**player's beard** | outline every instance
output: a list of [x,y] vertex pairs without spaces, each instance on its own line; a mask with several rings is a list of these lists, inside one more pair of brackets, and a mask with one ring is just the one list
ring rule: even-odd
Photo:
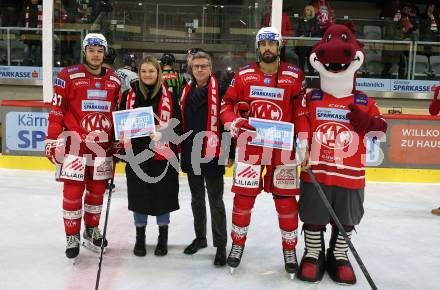
[[84,57],[84,62],[90,69],[95,70],[96,70],[102,66],[103,63],[103,59],[99,64],[92,64],[92,63],[88,61],[86,57]]
[[96,70],[101,67],[103,62],[102,62],[99,64],[97,65],[89,63],[91,62],[86,62],[86,65],[92,69],[92,70]]
[[260,52],[260,58],[262,62],[267,63],[267,64],[272,63],[276,61],[278,57],[278,55],[273,54],[270,52],[267,51],[262,54]]

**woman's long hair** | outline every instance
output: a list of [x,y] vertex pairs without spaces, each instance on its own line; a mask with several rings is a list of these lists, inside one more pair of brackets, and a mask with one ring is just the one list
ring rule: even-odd
[[162,85],[162,71],[160,65],[158,61],[155,57],[148,55],[150,56],[146,56],[140,64],[138,69],[139,81],[139,88],[144,97],[147,98],[148,96],[148,92],[147,85],[142,82],[141,77],[141,68],[143,64],[151,64],[157,71],[157,79],[152,92],[151,93],[151,98],[155,97],[159,91]]

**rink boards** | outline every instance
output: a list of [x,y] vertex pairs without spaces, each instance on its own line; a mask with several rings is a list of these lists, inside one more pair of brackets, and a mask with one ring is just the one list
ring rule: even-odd
[[[410,182],[433,183],[440,183],[440,169],[420,169],[398,168],[366,168],[366,180],[369,181],[394,182]],[[50,163],[45,157],[23,156],[0,155],[0,168],[34,170],[55,171],[55,166]],[[116,174],[122,174],[126,172],[124,171],[125,163],[118,163],[116,167]],[[233,168],[228,168],[225,176],[232,177]]]

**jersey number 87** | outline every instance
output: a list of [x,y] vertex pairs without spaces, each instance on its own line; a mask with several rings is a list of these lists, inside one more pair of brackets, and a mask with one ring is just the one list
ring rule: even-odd
[[61,106],[62,96],[58,94],[54,93],[52,101],[52,104],[55,106]]

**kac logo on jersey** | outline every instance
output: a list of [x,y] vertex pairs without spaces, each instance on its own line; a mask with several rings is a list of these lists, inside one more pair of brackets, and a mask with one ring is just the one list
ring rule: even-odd
[[83,100],[82,103],[82,111],[85,112],[89,111],[96,112],[110,112],[111,104],[111,102],[102,101],[96,100]]
[[264,84],[268,85],[271,84],[271,78],[264,78]]
[[316,108],[316,120],[332,121],[348,123],[350,122],[346,116],[350,111],[348,110],[329,108],[325,108],[320,107]]
[[101,89],[101,83],[100,82],[96,82],[95,85],[95,87],[99,89],[100,87]]
[[264,100],[258,100],[251,102],[251,113],[253,117],[265,119],[270,120],[281,121],[283,116],[283,112],[280,106],[272,102]]
[[91,99],[93,100],[95,99],[99,100],[103,100],[107,99],[107,91],[103,90],[89,90],[91,89],[87,90],[87,99]]
[[284,94],[284,89],[282,88],[262,87],[263,86],[251,86],[250,91],[250,98],[268,99],[271,100],[283,100]]
[[321,145],[332,150],[337,149],[344,149],[348,147],[353,141],[353,132],[346,126],[340,123],[334,122],[328,122],[323,124],[322,124],[317,128],[314,136],[316,141]]
[[112,124],[108,117],[105,115],[101,113],[89,113],[83,117],[80,123],[82,128],[87,131],[89,132],[98,131],[108,131],[112,128]]

